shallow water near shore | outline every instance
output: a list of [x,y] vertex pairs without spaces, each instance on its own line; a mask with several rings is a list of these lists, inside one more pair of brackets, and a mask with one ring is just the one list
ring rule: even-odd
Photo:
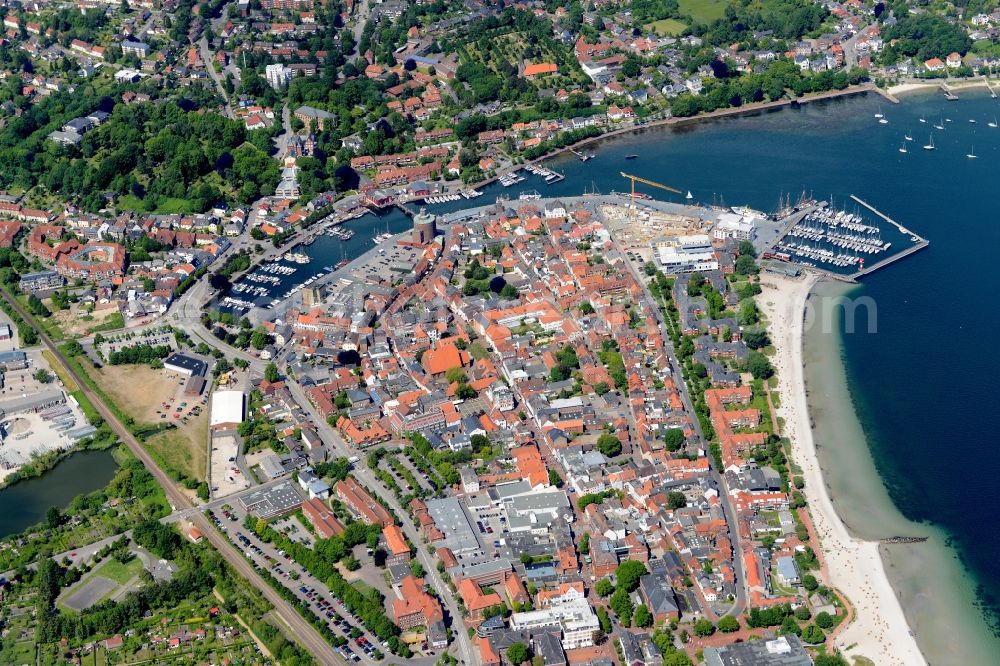
[[[856,385],[848,381],[850,362],[845,357],[844,341],[850,334],[843,334],[842,322],[835,322],[833,327],[814,326],[805,333],[803,354],[810,409],[819,460],[827,487],[838,514],[854,535],[866,539],[878,539],[896,536],[928,536],[924,543],[881,545],[880,550],[887,574],[923,654],[930,664],[996,664],[1000,643],[984,616],[970,601],[980,595],[944,531],[936,527],[907,520],[894,505],[878,471],[854,404],[860,399],[861,378]],[[865,287],[821,281],[813,291],[810,299],[865,296]]]

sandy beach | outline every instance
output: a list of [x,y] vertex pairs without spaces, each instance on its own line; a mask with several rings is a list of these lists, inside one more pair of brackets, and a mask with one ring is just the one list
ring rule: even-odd
[[785,419],[786,431],[792,442],[794,460],[802,468],[806,483],[804,489],[816,530],[821,539],[822,554],[831,586],[836,588],[854,605],[855,619],[837,635],[836,646],[850,656],[865,656],[877,663],[907,666],[927,663],[910,631],[904,612],[886,574],[877,542],[862,540],[852,536],[836,512],[822,476],[812,431],[803,368],[803,317],[808,296],[817,279],[813,275],[794,280],[768,274],[762,281],[765,286],[759,302],[770,323],[770,332],[777,351],[772,361],[777,370],[778,384],[782,399],[778,414]]
[[[899,94],[924,90],[933,90],[938,88],[943,84],[953,91],[959,91],[965,89],[987,87],[987,82],[984,78],[960,79],[959,80],[949,79],[929,79],[925,81],[913,81],[897,84],[892,86],[887,89],[887,93],[893,97]],[[997,87],[1000,83],[991,80],[989,83],[991,87]]]

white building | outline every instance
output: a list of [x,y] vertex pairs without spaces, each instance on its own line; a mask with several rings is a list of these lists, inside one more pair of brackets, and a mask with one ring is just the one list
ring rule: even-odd
[[212,395],[212,403],[210,413],[210,429],[225,429],[233,427],[243,422],[244,418],[244,395],[242,391],[227,390],[225,391],[215,391]]
[[745,216],[735,213],[724,213],[719,215],[719,219],[713,230],[713,234],[716,239],[723,240],[730,238],[741,241],[744,240],[752,241],[755,233],[755,218]]
[[510,618],[511,628],[516,631],[522,630],[535,631],[551,628],[561,630],[563,648],[567,650],[593,646],[595,633],[599,630],[599,621],[586,599],[581,598],[550,606],[546,609],[512,614]]
[[270,64],[265,67],[265,77],[270,86],[276,90],[283,88],[288,85],[292,77],[292,70],[288,67],[279,63],[277,64]]
[[708,235],[699,234],[665,239],[656,242],[654,248],[656,257],[663,270],[668,273],[675,273],[717,270],[719,265]]
[[488,395],[494,407],[499,411],[503,412],[513,410],[515,405],[513,392],[507,385],[497,381],[488,390]]

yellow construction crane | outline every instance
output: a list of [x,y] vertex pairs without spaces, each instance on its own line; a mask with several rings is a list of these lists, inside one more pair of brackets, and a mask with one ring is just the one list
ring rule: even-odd
[[631,210],[629,216],[630,222],[635,220],[636,210],[635,200],[636,196],[635,187],[635,183],[638,182],[678,194],[683,194],[681,191],[654,181],[624,172],[620,172],[621,176],[631,180]]
[[635,183],[638,182],[678,194],[684,194],[681,191],[654,181],[630,174],[624,172],[620,172],[622,177],[631,180],[631,196],[634,204],[635,194]]

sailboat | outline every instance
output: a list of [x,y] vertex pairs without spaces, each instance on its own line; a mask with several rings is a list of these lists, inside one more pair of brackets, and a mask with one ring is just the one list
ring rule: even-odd
[[902,143],[899,149],[899,152],[905,154],[908,152],[905,142],[903,143]]
[[944,124],[943,120],[938,124],[934,124],[934,128],[939,130],[943,130],[944,128]]
[[904,140],[907,141],[913,141],[913,137],[908,134],[904,134]]
[[878,120],[879,124],[888,124],[889,121],[885,118],[883,117]]
[[922,116],[921,117],[919,120],[919,122],[924,123],[926,123],[926,119]]
[[967,159],[977,159],[977,155],[975,155],[974,150],[974,146],[973,146],[970,153],[966,154]]
[[999,127],[997,122],[996,117],[995,115],[994,118],[992,122],[987,123],[988,127],[995,128]]
[[880,104],[879,107],[878,112],[873,115],[877,119],[881,119],[883,118],[883,114],[881,108]]
[[933,140],[933,136],[931,135],[929,139],[929,144],[922,146],[926,150],[934,150],[935,148]]
[[977,122],[975,119],[969,119],[969,121],[967,122],[974,124]]

